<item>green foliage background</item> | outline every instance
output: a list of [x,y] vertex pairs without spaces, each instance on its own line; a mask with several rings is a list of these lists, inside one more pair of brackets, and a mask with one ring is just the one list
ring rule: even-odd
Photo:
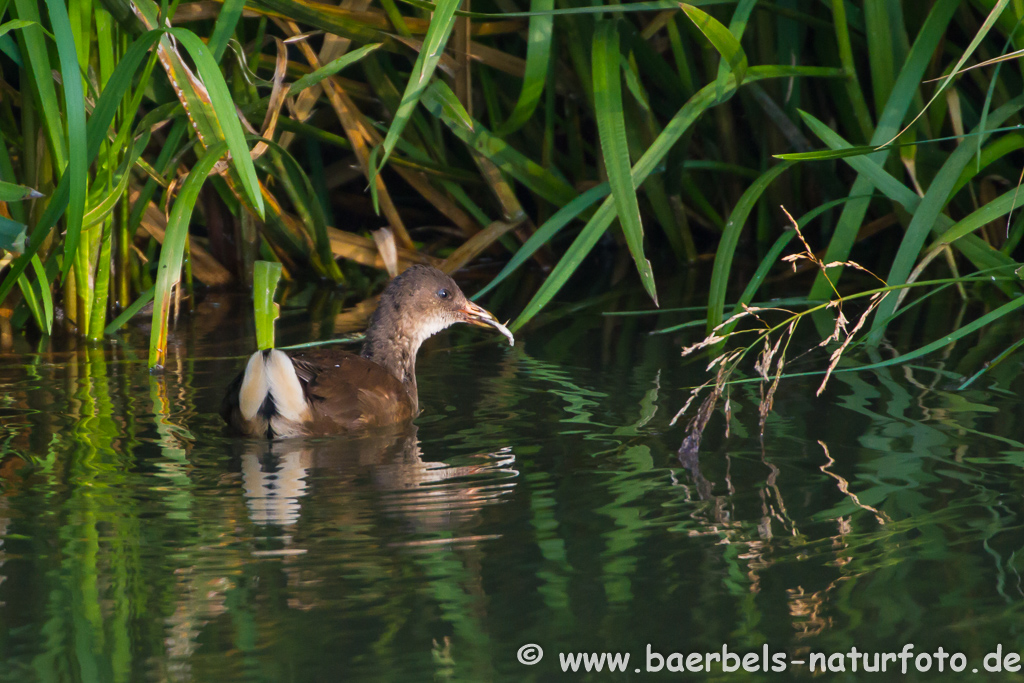
[[[369,230],[386,225],[397,243],[399,264],[428,261],[452,272],[485,252],[505,263],[487,290],[535,262],[548,270],[512,327],[523,326],[549,303],[605,235],[631,255],[640,283],[657,303],[659,275],[706,257],[713,260],[706,321],[709,333],[740,303],[751,302],[795,234],[777,207],[785,204],[828,264],[854,257],[894,288],[933,278],[985,278],[1010,296],[1018,292],[1014,252],[1024,232],[1024,222],[1006,219],[1018,201],[1022,67],[1015,51],[1024,0],[778,0],[606,3],[577,0],[344,0],[340,5],[302,0],[167,2],[112,0],[0,0],[0,134],[0,316],[13,326],[52,331],[57,309],[78,334],[93,340],[112,333],[145,304],[154,301],[149,364],[164,364],[168,318],[195,280],[210,286],[251,283],[256,260],[280,261],[287,279],[315,277],[370,294],[383,264]],[[826,299],[843,278],[839,266],[810,285],[809,299]],[[869,333],[877,340],[900,303],[894,295],[881,303]],[[737,253],[755,257],[762,264],[740,283],[732,266]]]

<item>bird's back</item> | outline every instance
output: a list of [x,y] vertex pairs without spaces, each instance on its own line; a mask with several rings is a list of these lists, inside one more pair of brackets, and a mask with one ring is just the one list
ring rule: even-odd
[[354,354],[336,349],[313,349],[288,354],[278,351],[259,351],[250,360],[246,370],[229,387],[222,406],[221,415],[236,430],[247,435],[273,438],[295,436],[321,435],[355,431],[404,422],[414,417],[413,403],[404,385],[380,365]]

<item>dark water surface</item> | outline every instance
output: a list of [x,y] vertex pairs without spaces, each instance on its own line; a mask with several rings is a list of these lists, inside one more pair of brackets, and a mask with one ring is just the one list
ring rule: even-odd
[[[166,374],[154,378],[145,366],[146,329],[135,329],[121,344],[57,351],[14,337],[0,363],[0,681],[423,681],[808,679],[811,654],[861,652],[963,653],[964,674],[938,673],[937,657],[926,674],[890,661],[885,672],[831,673],[829,680],[1019,680],[1021,673],[986,673],[986,653],[1024,653],[1024,476],[1024,407],[1018,396],[1020,361],[1013,357],[967,392],[951,391],[951,378],[961,372],[951,354],[937,354],[922,365],[836,376],[825,395],[815,399],[816,378],[783,381],[763,444],[758,437],[756,384],[734,390],[731,436],[717,415],[707,430],[699,459],[679,459],[683,428],[668,424],[704,371],[679,359],[681,337],[645,335],[636,320],[582,315],[523,335],[514,349],[482,330],[459,330],[430,341],[419,357],[422,416],[407,434],[265,443],[227,437],[216,414],[223,388],[254,346],[249,319],[209,300],[196,315],[178,324]],[[790,668],[777,674],[748,659],[753,672],[667,673],[672,653],[722,652],[782,653]],[[560,655],[576,653],[630,653],[626,672],[561,674]],[[331,336],[332,316],[290,312],[280,321],[280,344]],[[516,658],[527,643],[543,647],[544,659],[528,667]]]

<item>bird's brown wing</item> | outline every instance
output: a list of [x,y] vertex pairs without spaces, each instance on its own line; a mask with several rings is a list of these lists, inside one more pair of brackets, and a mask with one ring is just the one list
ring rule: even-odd
[[400,381],[376,363],[354,354],[334,349],[316,349],[290,354],[298,376],[314,413],[313,431],[326,433],[355,430],[398,423],[412,418],[412,403],[407,391]]

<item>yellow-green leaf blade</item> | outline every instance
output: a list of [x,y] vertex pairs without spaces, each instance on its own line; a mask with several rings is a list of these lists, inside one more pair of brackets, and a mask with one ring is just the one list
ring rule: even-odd
[[707,38],[729,66],[736,79],[737,85],[742,84],[748,68],[748,61],[739,41],[727,28],[713,17],[692,5],[681,3],[681,7],[690,19]]
[[279,305],[274,302],[274,297],[282,272],[282,264],[277,262],[257,261],[254,265],[253,273],[254,305],[257,345],[259,350],[266,350],[274,348],[274,324],[280,313]]

